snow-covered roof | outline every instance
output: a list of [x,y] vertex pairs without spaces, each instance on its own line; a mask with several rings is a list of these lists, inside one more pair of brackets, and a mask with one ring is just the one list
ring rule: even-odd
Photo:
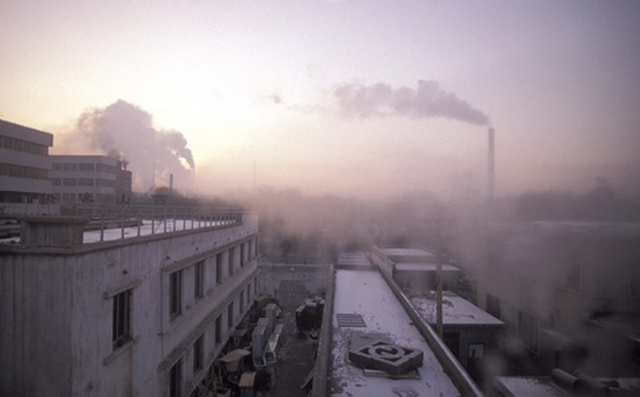
[[[398,271],[414,271],[435,272],[437,269],[437,263],[416,263],[409,262],[405,263],[396,263],[393,268]],[[442,265],[442,272],[460,272],[461,270],[457,267],[450,265]]]
[[[332,341],[332,357],[330,391],[330,396],[423,395],[435,395],[454,396],[460,393],[445,372],[416,327],[412,323],[410,319],[379,272],[349,269],[340,269],[335,272],[335,292],[332,323],[333,332]],[[412,349],[419,349],[424,353],[423,364],[418,370],[421,379],[394,379],[365,376],[363,370],[351,364],[348,358],[348,350],[371,344],[379,340]],[[365,326],[360,322],[347,322],[352,325],[339,327],[338,316],[346,314],[361,316]]]
[[[196,229],[206,227],[229,225],[234,223],[231,221],[214,221],[202,222],[178,219],[167,219],[166,221],[162,220],[143,220],[139,228],[136,226],[121,228],[105,228],[102,232],[99,230],[87,230],[83,232],[83,244],[94,243],[102,241],[110,241],[128,238],[173,232],[178,231]],[[20,241],[20,236],[0,239],[0,244],[7,243],[18,244]]]
[[379,248],[383,253],[390,257],[435,257],[436,255],[429,251],[421,249],[415,248]]
[[[443,325],[450,325],[489,326],[501,326],[505,323],[461,297],[450,291],[443,291]],[[436,324],[436,309],[437,304],[435,291],[418,292],[414,291],[405,292],[411,303],[419,314],[428,324]]]

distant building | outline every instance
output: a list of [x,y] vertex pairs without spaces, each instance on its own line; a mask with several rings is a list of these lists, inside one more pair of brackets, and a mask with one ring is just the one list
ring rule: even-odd
[[4,212],[30,212],[25,205],[42,204],[46,199],[46,195],[50,190],[50,183],[48,179],[48,172],[50,168],[50,162],[48,152],[53,143],[53,135],[48,133],[0,120],[0,205],[4,208]]
[[519,350],[510,342],[509,355],[521,351],[515,358],[522,366],[516,374],[527,375],[547,374],[555,367],[571,373],[578,370],[600,377],[636,376],[640,371],[640,224],[581,222],[532,222],[520,224],[510,224],[494,230],[487,238],[486,261],[478,261],[476,275],[478,302],[487,311],[505,322],[508,333],[519,340]]
[[155,220],[152,227],[121,229],[91,232],[98,235],[109,233],[110,241],[83,243],[89,232],[83,231],[87,220],[76,217],[33,217],[24,219],[20,243],[0,244],[0,396],[190,396],[210,373],[210,369],[230,336],[248,311],[257,292],[258,220],[256,215],[238,212],[210,213],[199,211],[197,220]]
[[117,159],[111,157],[96,155],[51,155],[51,169],[49,176],[51,183],[51,191],[61,204],[92,203],[114,204],[120,201],[125,201],[129,199],[132,191],[132,172],[123,168],[123,163]]

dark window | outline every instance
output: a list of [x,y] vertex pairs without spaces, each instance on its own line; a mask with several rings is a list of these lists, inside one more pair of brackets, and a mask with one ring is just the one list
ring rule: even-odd
[[179,360],[172,366],[170,370],[169,389],[169,397],[182,397],[182,362],[183,361]]
[[77,164],[73,163],[64,163],[63,166],[63,171],[70,172],[78,171],[77,170]]
[[216,318],[215,325],[215,343],[217,344],[221,343],[222,339],[222,320],[221,315]]
[[175,272],[170,275],[169,296],[170,300],[169,304],[169,308],[170,318],[172,319],[178,316],[182,313],[182,270],[180,270]]
[[443,337],[443,341],[448,348],[458,360],[460,357],[460,332],[444,332]]
[[194,296],[196,300],[202,298],[204,295],[204,263],[205,262],[201,261],[195,264],[194,279]]
[[251,284],[250,283],[247,287],[246,291],[246,295],[247,305],[250,306],[251,306],[250,293],[250,288]]
[[241,315],[244,310],[244,295],[242,290],[241,293],[239,295],[239,309]]
[[234,312],[234,306],[233,302],[231,302],[228,307],[227,314],[227,324],[228,330],[230,330],[234,327],[233,318],[234,320],[234,315],[233,310]]
[[58,171],[60,171],[62,168],[62,164],[60,163],[53,163],[53,170]]
[[241,257],[240,260],[240,265],[242,268],[245,264],[245,251],[246,247],[245,243],[241,243],[240,250]]
[[216,255],[216,284],[221,284],[222,282],[222,253],[220,253]]
[[132,291],[128,290],[118,294],[113,297],[113,308],[112,331],[112,335],[113,349],[116,349],[124,345],[132,339],[131,331],[131,301]]
[[63,185],[66,186],[76,186],[77,184],[77,180],[74,178],[64,178],[63,181]]
[[231,277],[234,273],[234,260],[235,250],[236,249],[233,248],[229,249],[228,268],[229,277],[230,275]]
[[193,372],[195,373],[200,370],[204,368],[204,335],[201,335],[196,341],[193,346]]

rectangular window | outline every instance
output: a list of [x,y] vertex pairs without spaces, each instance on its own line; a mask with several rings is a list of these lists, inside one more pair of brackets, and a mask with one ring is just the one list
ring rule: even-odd
[[233,302],[231,302],[228,307],[227,314],[227,327],[229,331],[234,327],[234,306]]
[[244,295],[242,290],[241,293],[239,295],[239,309],[241,315],[244,310]]
[[246,295],[247,305],[250,306],[251,306],[250,291],[251,284],[249,283],[246,290]]
[[220,253],[216,255],[216,284],[221,284],[222,282],[222,253]]
[[62,170],[62,164],[60,163],[53,163],[53,169],[54,171],[58,171]]
[[112,341],[114,350],[122,346],[131,340],[132,340],[131,317],[131,304],[132,290],[127,290],[113,296]]
[[66,186],[76,186],[77,184],[77,180],[74,178],[64,178],[63,181],[63,185]]
[[219,345],[222,341],[222,320],[221,315],[216,318],[215,325],[215,343]]
[[258,294],[257,275],[255,278],[254,276],[254,296]]
[[179,270],[170,274],[169,297],[169,308],[170,318],[173,319],[178,316],[182,313],[182,270]]
[[204,261],[201,261],[195,264],[194,279],[194,298],[197,300],[204,296]]
[[171,367],[169,377],[170,377],[169,382],[169,397],[182,397],[182,362],[183,361],[179,360]]
[[241,243],[240,250],[241,257],[240,260],[240,265],[242,268],[245,264],[245,253],[246,247],[245,243]]
[[51,179],[53,187],[54,186],[61,186],[61,179],[59,178],[53,178],[54,179]]
[[94,186],[94,180],[90,178],[79,178],[78,181],[78,186]]
[[77,164],[71,163],[64,163],[63,166],[63,171],[70,172],[78,171],[77,170]]
[[232,276],[234,273],[234,260],[235,250],[234,248],[230,248],[229,251],[228,266],[228,270],[229,276]]
[[95,165],[92,163],[80,163],[78,166],[79,171],[86,172],[94,172],[95,170]]
[[204,367],[204,335],[201,335],[196,341],[193,346],[193,373],[196,373]]

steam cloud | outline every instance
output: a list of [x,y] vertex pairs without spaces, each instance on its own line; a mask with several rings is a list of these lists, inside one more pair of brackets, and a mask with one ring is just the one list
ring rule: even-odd
[[341,111],[346,116],[358,116],[364,118],[372,116],[386,116],[397,115],[414,118],[421,118],[442,117],[465,122],[476,125],[489,125],[489,120],[488,116],[468,103],[460,99],[454,94],[443,91],[438,82],[420,80],[416,89],[405,87],[395,89],[386,84],[381,83],[370,85],[356,83],[340,85],[334,92]]
[[128,169],[132,171],[133,177],[134,190],[145,191],[157,184],[168,185],[171,173],[175,175],[176,179],[183,182],[191,179],[195,166],[192,154],[183,135],[177,131],[169,131],[157,130],[153,127],[152,116],[136,106],[121,100],[119,100],[103,109],[96,109],[84,113],[79,117],[76,130],[72,138],[81,140],[92,149],[102,154],[118,158],[129,163]]

